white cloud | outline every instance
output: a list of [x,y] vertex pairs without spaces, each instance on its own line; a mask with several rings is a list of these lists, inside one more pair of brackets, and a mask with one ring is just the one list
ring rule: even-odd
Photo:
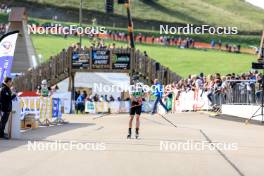
[[245,0],[248,2],[256,6],[260,7],[264,9],[264,1],[262,0]]

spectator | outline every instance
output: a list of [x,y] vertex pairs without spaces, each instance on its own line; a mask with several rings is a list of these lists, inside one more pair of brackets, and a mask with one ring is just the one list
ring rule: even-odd
[[84,99],[86,99],[88,95],[87,94],[86,90],[84,90],[83,93]]
[[85,108],[85,100],[83,92],[81,95],[80,94],[76,101],[76,112],[78,115],[79,112],[83,113]]
[[16,96],[14,93],[13,95],[11,91],[12,83],[12,79],[8,77],[7,76],[4,80],[4,81],[0,90],[0,103],[2,114],[3,112],[0,124],[0,138],[8,139],[8,137],[4,132],[6,125],[7,122],[9,118],[9,116],[12,111],[12,101]]
[[77,101],[77,100],[81,93],[80,94],[80,90],[76,91],[75,92],[75,101]]
[[109,102],[108,97],[106,94],[104,97],[104,101]]
[[114,97],[111,95],[110,98],[110,102],[111,102],[115,101]]
[[211,41],[211,48],[215,48],[215,43],[214,39],[212,40]]

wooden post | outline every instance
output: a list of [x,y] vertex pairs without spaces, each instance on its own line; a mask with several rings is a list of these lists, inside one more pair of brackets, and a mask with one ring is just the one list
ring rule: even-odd
[[130,0],[128,0],[125,4],[126,9],[127,9],[128,25],[128,31],[130,39],[130,46],[133,50],[135,48],[134,35],[134,31],[132,18],[131,14],[130,5]]
[[73,103],[75,100],[75,74],[73,70],[72,69],[72,55],[73,49],[70,47],[68,50],[67,54],[69,67],[69,91],[71,91],[71,107],[70,112],[73,113]]
[[67,61],[68,69],[69,82],[68,87],[68,91],[71,91],[72,85],[72,75],[71,77],[72,73],[72,49],[70,46],[67,51],[66,57]]
[[110,54],[109,58],[110,57],[109,59],[110,69],[112,72],[113,68],[112,65],[113,61],[112,63],[113,55],[113,49],[111,49],[109,50]]
[[264,61],[264,29],[263,31],[261,41],[259,51],[259,61],[260,59],[263,63]]
[[132,78],[132,77],[134,73],[135,67],[135,61],[137,56],[138,58],[137,54],[139,53],[135,52],[135,50],[136,49],[132,48],[130,50],[130,73],[129,71],[130,79],[130,84],[132,84],[133,83]]
[[71,74],[71,107],[70,112],[73,113],[73,104],[75,100],[75,74],[73,71]]
[[11,139],[12,135],[12,111],[9,116],[8,125],[8,138]]

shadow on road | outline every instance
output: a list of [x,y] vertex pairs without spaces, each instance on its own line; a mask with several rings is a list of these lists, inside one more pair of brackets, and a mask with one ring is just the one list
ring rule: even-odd
[[27,141],[38,141],[45,140],[47,137],[55,135],[69,131],[87,127],[89,126],[93,126],[96,124],[94,123],[71,123],[67,124],[54,126],[44,127],[40,127],[36,129],[28,130],[24,132],[21,133],[21,137],[20,139],[8,140],[0,140],[0,153],[3,152],[10,150],[11,150],[20,146],[25,145],[29,142]]

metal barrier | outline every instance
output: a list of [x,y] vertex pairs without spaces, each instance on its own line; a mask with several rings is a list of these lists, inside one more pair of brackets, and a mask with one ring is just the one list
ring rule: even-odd
[[260,87],[258,83],[255,82],[257,81],[251,80],[227,80],[222,84],[221,89],[222,90],[215,90],[212,94],[213,99],[213,103],[212,104],[220,106],[220,105],[225,104],[235,104],[244,105],[259,104],[261,100],[260,100],[262,92]]

